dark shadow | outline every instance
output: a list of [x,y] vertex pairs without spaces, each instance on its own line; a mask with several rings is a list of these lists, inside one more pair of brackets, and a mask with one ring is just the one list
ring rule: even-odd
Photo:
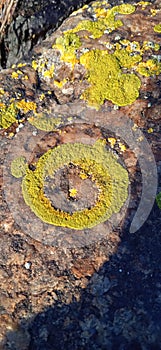
[[117,251],[102,267],[99,271],[92,276],[86,289],[82,290],[80,301],[76,303],[73,291],[73,301],[68,305],[61,303],[62,295],[57,295],[57,303],[44,311],[36,315],[33,320],[27,320],[23,321],[19,331],[13,332],[9,332],[6,336],[6,341],[5,350],[19,350],[19,338],[20,334],[27,332],[29,336],[28,345],[24,350],[118,350],[157,350],[161,349],[161,239],[161,213],[155,204],[154,207],[147,221],[141,229],[133,235],[126,232],[122,232],[122,239]]

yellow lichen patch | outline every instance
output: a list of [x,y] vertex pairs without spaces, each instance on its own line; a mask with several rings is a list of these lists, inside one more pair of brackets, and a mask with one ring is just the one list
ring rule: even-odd
[[134,12],[135,10],[135,6],[128,4],[121,4],[123,5],[115,6],[111,9],[107,9],[99,8],[99,6],[94,9],[96,17],[97,17],[97,21],[85,20],[81,21],[75,28],[71,30],[71,32],[76,33],[80,31],[85,30],[90,32],[93,38],[99,38],[103,35],[104,31],[106,31],[110,32],[114,30],[123,25],[123,22],[120,20],[116,20],[115,17],[118,13],[123,15],[126,14],[130,14]]
[[56,42],[52,47],[60,50],[61,54],[61,60],[66,61],[64,62],[70,63],[73,68],[75,64],[78,63],[78,60],[76,56],[76,50],[81,46],[81,42],[79,36],[74,33],[73,33],[69,31],[63,33],[63,36],[57,38],[56,41]]
[[105,51],[96,49],[89,52],[87,52],[80,57],[80,63],[84,65],[87,70],[87,77],[90,84],[90,87],[86,89],[82,95],[83,99],[87,100],[89,105],[98,108],[104,103],[105,99],[111,100],[115,104],[119,106],[124,106],[130,104],[135,101],[139,94],[139,89],[141,85],[140,79],[134,74],[123,74],[118,61],[114,54],[109,54]]
[[54,73],[54,64],[52,64],[49,69],[47,69],[43,72],[43,76],[51,79],[52,77],[53,79]]
[[154,75],[159,75],[161,72],[161,62],[157,62],[159,61],[156,59],[150,59],[145,62],[140,62],[137,68],[136,69],[138,73],[144,76],[148,77]]
[[60,81],[54,80],[54,86],[55,84],[58,88],[62,88],[67,81],[67,79],[63,79],[63,80],[59,82]]
[[142,47],[142,52],[143,54],[145,50],[153,49],[154,51],[158,51],[160,49],[160,45],[158,43],[150,42],[152,41],[147,42],[149,41],[144,41]]
[[6,106],[2,103],[0,106],[0,128],[2,128],[6,129],[10,127],[13,123],[17,121],[16,118],[18,110],[15,105],[16,104],[12,103],[8,106]]
[[33,60],[32,63],[32,68],[35,70],[37,70],[38,66],[38,64],[36,60]]
[[161,23],[158,24],[154,26],[154,31],[158,33],[161,33]]
[[115,148],[114,147],[116,143],[116,139],[112,137],[110,137],[109,136],[108,141],[110,144],[111,148]]
[[[38,217],[43,221],[50,224],[67,227],[79,230],[81,229],[90,228],[106,220],[114,213],[118,212],[126,200],[128,195],[128,185],[129,183],[127,171],[119,164],[114,156],[109,152],[107,152],[104,146],[101,142],[96,142],[94,146],[79,144],[81,143],[69,144],[64,144],[48,151],[40,158],[34,171],[27,169],[26,174],[22,181],[22,190],[25,202]],[[99,191],[98,197],[95,204],[89,209],[76,210],[71,213],[63,211],[53,206],[44,193],[44,182],[46,178],[53,178],[56,172],[65,165],[67,166],[70,164],[77,166],[87,174],[96,185]]]
[[154,129],[152,128],[150,128],[146,131],[149,133],[153,133],[154,131]]
[[54,71],[55,67],[53,63],[51,64],[47,59],[41,58],[38,60],[33,60],[31,64],[32,64],[32,68],[35,70],[36,70],[40,73],[41,73],[44,78],[50,79],[54,77]]
[[12,161],[11,166],[11,173],[14,177],[19,178],[20,178],[25,175],[28,167],[27,166],[26,162],[25,157],[21,156],[17,158]]
[[39,97],[40,102],[41,101],[45,98],[45,94],[43,92]]
[[26,66],[26,63],[18,63],[17,66],[19,68]]
[[5,94],[5,92],[1,87],[0,89],[0,94],[1,96]]
[[122,67],[131,68],[137,63],[141,61],[142,59],[141,55],[138,54],[131,56],[130,55],[128,52],[128,47],[125,49],[116,49],[114,53],[114,55],[118,60],[119,62]]
[[155,9],[151,9],[150,8],[151,16],[155,16],[159,10]]
[[79,177],[83,180],[88,178],[88,176],[82,169],[79,174]]
[[118,142],[119,147],[121,151],[121,152],[125,152],[126,150],[126,146],[120,142]]
[[61,118],[57,117],[58,118],[50,117],[49,117],[44,114],[39,113],[41,114],[36,113],[35,115],[29,118],[28,117],[28,122],[34,126],[38,129],[46,131],[52,131],[61,124]]
[[112,9],[115,9],[113,10],[117,12],[117,10],[119,14],[126,14],[124,15],[129,14],[133,14],[131,13],[135,12],[135,6],[130,4],[123,4],[116,6]]
[[31,101],[26,101],[23,99],[20,101],[16,102],[16,104],[17,108],[21,109],[24,113],[26,113],[30,111],[36,112],[36,107],[37,109],[36,103]]
[[69,188],[69,193],[70,197],[74,197],[72,198],[76,197],[77,193],[77,189],[75,188],[71,188],[70,190]]
[[148,6],[152,4],[151,3],[146,1],[141,1],[136,4],[142,6],[142,9],[144,9]]
[[18,79],[18,75],[19,76],[17,72],[12,72],[11,76],[13,80],[14,79]]

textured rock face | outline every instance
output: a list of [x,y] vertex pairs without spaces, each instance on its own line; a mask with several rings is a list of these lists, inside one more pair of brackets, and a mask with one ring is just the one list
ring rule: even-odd
[[[146,220],[155,200],[157,185],[156,169],[160,175],[161,150],[160,135],[160,75],[161,71],[160,26],[161,9],[158,0],[152,4],[145,2],[111,5],[105,1],[96,1],[75,12],[53,33],[40,45],[36,47],[28,60],[17,63],[0,73],[0,135],[2,155],[1,192],[2,217],[0,230],[1,250],[1,290],[0,294],[1,306],[1,339],[2,349],[54,349],[70,349],[72,340],[73,349],[117,349],[120,343],[128,350],[135,338],[136,346],[158,346],[158,327],[154,332],[155,322],[151,321],[146,301],[140,299],[140,292],[148,299],[149,279],[155,268],[150,266],[150,257],[145,265],[146,255],[143,250],[143,256],[130,255],[130,247],[137,245],[134,238],[142,239],[147,251],[145,232],[153,232],[151,247],[155,246],[160,225],[159,208],[153,215],[156,221],[154,225],[149,222],[145,228],[140,228]],[[126,257],[123,261],[124,271],[128,263],[132,276],[127,282],[128,268],[121,283],[118,274],[123,272],[118,259],[124,259],[124,253]],[[128,302],[119,301],[112,310],[123,284],[127,284],[124,290]],[[139,279],[142,290],[128,295],[128,284],[131,289],[135,288],[133,277]],[[129,238],[128,244],[118,249],[123,233]],[[98,269],[116,253],[110,268]],[[129,234],[129,227],[136,211],[132,232],[138,231],[132,238]],[[87,286],[88,309],[81,293]],[[151,256],[152,262],[156,256],[159,264],[159,256],[152,247]],[[34,314],[44,311],[33,323]],[[120,342],[116,341],[115,336],[120,336]],[[94,274],[88,287],[89,277]],[[140,198],[141,208],[137,211]],[[149,328],[144,326],[149,321]]]
[[73,10],[78,8],[84,4],[91,2],[88,0],[79,0],[81,1],[73,0],[62,1],[54,0],[39,0],[41,1],[33,0],[18,1],[12,0],[2,0],[0,6],[0,31],[1,35],[0,46],[0,67],[6,68],[11,66],[13,62],[17,62],[25,56],[27,56],[37,42],[41,42],[46,36],[50,30],[53,30],[59,26],[62,22]]

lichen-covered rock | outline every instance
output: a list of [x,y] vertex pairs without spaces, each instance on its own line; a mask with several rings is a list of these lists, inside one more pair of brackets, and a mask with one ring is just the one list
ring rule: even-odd
[[[160,293],[160,226],[159,208],[155,206],[149,220],[140,228],[148,216],[147,203],[152,207],[156,194],[156,165],[160,176],[161,149],[159,120],[160,116],[160,22],[161,9],[158,1],[111,5],[106,1],[95,1],[69,17],[56,32],[52,33],[43,43],[35,48],[31,57],[24,62],[17,63],[0,73],[0,134],[3,168],[0,178],[1,191],[0,258],[1,274],[0,313],[0,341],[3,349],[29,350],[47,348],[64,349],[105,349],[154,347],[160,346],[160,327],[158,323],[158,305]],[[135,223],[138,230],[135,234],[129,234],[129,227],[143,193],[145,199]],[[109,261],[103,269],[99,270],[105,261]],[[32,323],[32,317],[41,312],[36,319]],[[89,278],[95,273],[88,287]],[[160,193],[157,201],[160,208]],[[161,181],[159,176],[159,188],[160,192]],[[126,238],[121,242],[124,233]]]

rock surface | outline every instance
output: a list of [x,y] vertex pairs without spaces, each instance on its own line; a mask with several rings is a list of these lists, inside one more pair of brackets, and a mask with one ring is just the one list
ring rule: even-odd
[[[2,152],[0,182],[1,187],[0,264],[0,343],[1,349],[8,350],[105,349],[160,349],[160,311],[161,289],[160,279],[161,213],[153,198],[155,192],[156,168],[158,172],[158,193],[161,188],[160,93],[160,33],[155,30],[160,20],[161,11],[159,2],[135,4],[135,9],[131,4],[115,9],[105,2],[96,2],[71,16],[40,45],[35,47],[31,57],[1,72],[0,77],[0,104],[1,122],[0,139]],[[43,189],[45,194],[59,211],[73,213],[87,206],[90,211],[98,200],[100,189],[97,182],[97,178],[92,175],[97,163],[102,167],[101,158],[105,151],[116,158],[121,170],[127,168],[130,184],[127,197],[123,202],[120,210],[99,224],[79,230],[62,226],[54,226],[39,219],[22,194],[21,183],[25,183],[26,169],[32,177],[41,162],[42,157],[57,149],[61,151],[66,144],[74,144],[79,143],[98,156],[92,159],[93,168],[87,171],[82,165],[76,163],[77,156],[59,169],[54,178],[50,177],[50,165]],[[130,226],[143,194],[151,210],[150,217],[140,215],[137,219],[138,230],[130,234]],[[98,65],[102,62],[108,64],[105,70],[107,77],[103,77],[99,86],[100,72]],[[89,154],[84,152],[83,157],[84,164],[89,163]],[[82,27],[83,21],[87,21],[87,28]],[[122,82],[128,81],[124,91]],[[115,193],[114,199],[119,202],[119,197]],[[104,20],[110,17],[110,21],[106,21],[106,31]],[[117,95],[112,87],[118,88]],[[105,85],[108,92],[103,90]],[[12,162],[18,159],[19,163]],[[99,157],[96,148],[100,153]]]

